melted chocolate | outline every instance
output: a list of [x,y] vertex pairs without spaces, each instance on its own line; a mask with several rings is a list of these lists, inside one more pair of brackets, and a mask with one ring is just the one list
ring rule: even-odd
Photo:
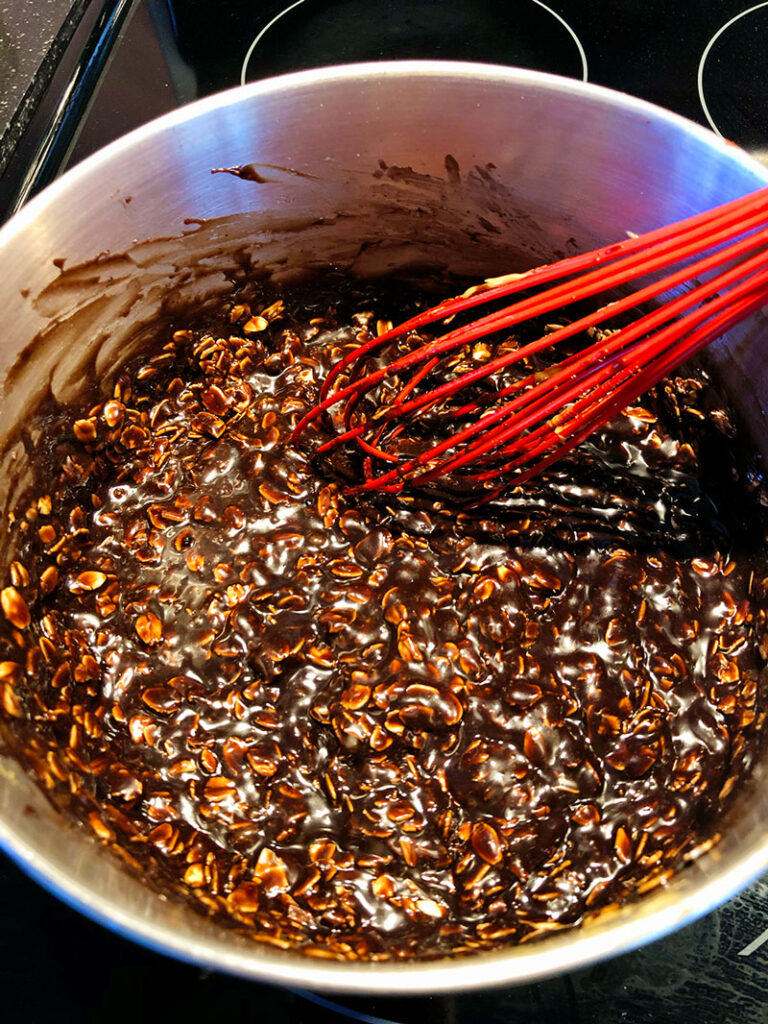
[[703,378],[671,378],[543,481],[520,490],[482,518],[409,496],[392,503],[354,503],[287,440],[331,363],[375,328],[376,315],[405,316],[384,297],[328,283],[327,290],[270,304],[239,294],[213,322],[164,337],[123,372],[110,399],[40,413],[36,486],[16,517],[17,555],[3,597],[1,701],[8,743],[63,808],[163,892],[176,894],[258,939],[317,955],[362,958],[433,956],[522,941],[574,924],[658,885],[717,840],[718,815],[757,755],[764,716],[761,652],[767,569],[757,484],[735,452],[730,415]]

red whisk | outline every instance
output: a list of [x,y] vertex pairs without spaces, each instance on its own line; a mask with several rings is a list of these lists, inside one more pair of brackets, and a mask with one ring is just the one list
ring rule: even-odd
[[[664,376],[768,301],[768,188],[762,190],[674,224],[588,253],[491,281],[448,300],[362,344],[334,366],[322,386],[319,403],[295,426],[295,441],[320,417],[332,436],[317,447],[315,457],[327,456],[339,449],[359,456],[363,480],[349,489],[353,492],[392,492],[434,484],[467,492],[485,501],[511,483],[521,483],[553,464]],[[589,298],[632,285],[634,291],[522,344],[504,332]],[[519,292],[532,292],[519,300],[428,340],[419,333],[423,328]],[[636,319],[615,329],[598,326],[632,311]],[[554,347],[578,338],[573,350],[552,361]],[[662,297],[663,301],[646,313],[638,312],[643,303]],[[636,279],[650,276],[651,281],[638,289]],[[682,263],[680,268],[659,276],[658,271]]]

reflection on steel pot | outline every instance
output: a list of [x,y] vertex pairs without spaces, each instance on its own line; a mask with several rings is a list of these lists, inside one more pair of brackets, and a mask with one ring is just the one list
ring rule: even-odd
[[[404,268],[446,270],[475,277],[505,272],[670,222],[767,183],[766,171],[744,154],[693,124],[620,94],[536,73],[467,64],[393,63],[300,73],[216,96],[150,124],[84,162],[37,198],[0,232],[5,317],[0,363],[3,410],[0,438],[7,510],[25,482],[25,455],[14,442],[14,430],[32,406],[51,394],[63,400],[75,394],[86,373],[103,379],[140,344],[149,318],[171,314],[183,303],[212,301],[228,287],[229,273],[247,258],[276,282],[331,263],[368,278]],[[356,964],[317,960],[256,944],[148,891],[81,832],[62,823],[32,782],[8,759],[0,759],[0,843],[14,858],[52,891],[98,920],[161,951],[205,965],[267,980],[335,990],[417,994],[531,980],[637,946],[683,924],[725,900],[768,867],[766,755],[723,823],[724,839],[665,885],[642,899],[582,927],[525,945],[448,961]],[[767,445],[761,420],[768,390],[761,349],[762,318],[755,317],[708,353],[763,454]]]

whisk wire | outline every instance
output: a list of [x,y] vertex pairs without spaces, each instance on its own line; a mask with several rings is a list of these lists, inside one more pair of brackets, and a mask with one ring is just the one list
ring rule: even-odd
[[[473,437],[479,425],[483,430],[483,436],[459,455],[415,479],[419,483],[429,482],[439,474],[456,471],[471,461],[477,461],[512,435],[522,433],[581,395],[582,399],[570,408],[574,416],[592,402],[591,389],[603,381],[613,377],[620,365],[614,356],[623,351],[626,355],[639,356],[667,344],[670,339],[657,335],[628,349],[629,344],[735,281],[739,280],[748,272],[762,268],[763,258],[761,254],[715,279],[705,283],[641,318],[630,327],[618,331],[606,340],[601,340],[562,362],[556,372],[548,377],[546,389],[530,388],[483,420],[460,431],[423,454],[400,465],[398,475],[402,476]],[[720,253],[702,260],[688,271],[682,271],[665,281],[665,290],[687,278],[691,271],[702,272],[724,259],[731,258],[730,254]],[[701,319],[710,318],[719,306],[703,307],[680,328],[679,335],[689,330]],[[448,387],[439,387],[425,397],[430,401],[457,390],[472,374]],[[385,410],[385,415],[401,415],[420,406],[412,404]],[[518,390],[535,383],[536,374],[531,374],[515,384]],[[388,482],[396,477],[389,474],[366,482],[365,489],[374,489],[376,479]],[[569,335],[574,333],[569,327],[544,339],[551,345],[560,333]],[[738,247],[742,251],[755,245],[751,239]],[[591,316],[579,325],[581,329],[593,320]],[[768,230],[762,233],[768,242]],[[495,430],[488,429],[500,422]]]
[[[768,244],[768,188],[718,208],[611,246],[493,282],[474,293],[447,301],[366,342],[336,363],[326,379],[317,405],[296,424],[294,439],[338,403],[345,402],[341,429],[316,449],[318,457],[352,444],[365,453],[363,482],[351,488],[352,493],[400,490],[406,482],[421,487],[452,476],[491,489],[496,481],[521,483],[551,465],[676,366],[766,302],[768,288],[765,249]],[[470,370],[461,368],[470,346],[491,335],[680,264],[684,265],[540,337],[497,354]],[[413,331],[489,302],[553,281],[560,282],[426,342]],[[510,383],[501,376],[517,363],[529,366],[551,348],[594,328],[599,331],[595,340],[551,366],[534,367]],[[660,296],[660,306],[608,334],[598,326]],[[392,344],[406,337],[414,347],[381,365],[370,367]],[[448,424],[448,435],[429,439],[429,429]],[[441,371],[451,376],[430,387],[430,376]],[[475,392],[459,405],[450,400],[466,391]],[[373,459],[393,468],[375,473]],[[405,427],[418,428],[419,442]]]
[[[470,445],[457,456],[413,480],[425,484],[441,473],[453,472],[472,462],[480,463],[487,452],[492,452],[497,467],[484,473],[472,474],[467,478],[479,482],[488,480],[516,468],[526,459],[534,459],[550,445],[553,432],[561,448],[572,428],[588,426],[587,435],[604,422],[604,407],[613,394],[622,394],[617,412],[631,399],[654,384],[683,357],[688,359],[723,329],[718,322],[709,323],[724,308],[727,315],[740,308],[736,302],[744,295],[752,308],[752,292],[764,296],[768,278],[766,270],[758,280],[748,280],[726,295],[720,296],[682,321],[674,322],[662,332],[642,338],[630,346],[614,347],[614,351],[595,365],[588,366],[575,376],[563,372],[555,385],[539,394],[534,387],[524,396],[538,395],[526,408],[523,403],[508,412],[497,429]],[[690,339],[669,356],[669,345],[684,339],[687,334]],[[655,359],[666,354],[668,358],[660,377]],[[639,323],[626,331],[626,339],[641,332]],[[497,461],[516,453],[521,457],[499,465]],[[621,331],[610,340],[620,340]],[[505,444],[510,437],[516,438],[510,445]],[[651,315],[648,326],[655,327]],[[701,323],[703,330],[693,331]],[[551,416],[557,421],[553,428]]]
[[[744,217],[751,212],[758,216],[768,210],[768,190],[760,190],[677,222],[597,249],[534,268],[523,274],[508,275],[490,286],[480,286],[467,295],[449,299],[409,319],[350,353],[332,368],[321,389],[321,405],[328,396],[338,375],[359,359],[373,354],[389,342],[403,335],[490,301],[507,297],[511,294],[579,273],[586,268],[600,265],[640,250],[648,253],[657,243],[667,243],[670,239],[695,238],[704,240],[717,228],[736,227],[736,234],[743,232]],[[316,408],[306,418],[310,423],[320,412]]]

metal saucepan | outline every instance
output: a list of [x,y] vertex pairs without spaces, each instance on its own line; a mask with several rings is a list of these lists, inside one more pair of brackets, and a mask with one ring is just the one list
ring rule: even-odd
[[[187,301],[204,301],[227,287],[227,271],[247,257],[264,273],[283,280],[331,262],[370,277],[408,266],[415,272],[448,269],[478,276],[506,271],[671,221],[768,183],[768,173],[751,158],[698,126],[636,99],[572,81],[521,70],[457,63],[410,62],[351,66],[295,74],[214,96],[153,122],[91,157],[45,191],[0,231],[0,300],[5,310],[0,348],[0,449],[6,507],[24,483],[24,457],[13,445],[13,429],[33,404],[50,392],[64,399],[75,393],[86,371],[103,377],[139,343],[146,318]],[[148,890],[79,830],[62,822],[32,782],[8,758],[0,758],[0,844],[31,875],[84,913],[158,950],[196,963],[256,978],[319,989],[419,994],[533,980],[639,946],[683,925],[729,898],[768,867],[768,751],[723,824],[723,840],[661,889],[587,926],[516,948],[433,962],[356,964],[312,959],[255,944]],[[763,413],[768,395],[765,325],[760,315],[713,349],[710,357],[762,450],[768,445]]]

